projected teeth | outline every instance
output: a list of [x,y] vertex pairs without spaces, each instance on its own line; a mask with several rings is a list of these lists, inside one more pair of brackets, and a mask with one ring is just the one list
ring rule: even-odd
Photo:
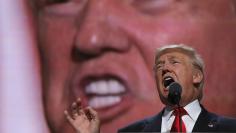
[[116,80],[98,80],[100,81],[96,81],[92,82],[85,87],[85,92],[88,94],[99,94],[103,95],[108,94],[118,94],[124,92],[125,92],[125,88],[121,83]]
[[92,98],[89,100],[89,106],[90,106],[97,109],[102,108],[108,107],[116,104],[120,102],[121,101],[121,97],[119,96],[106,96],[100,97],[97,96]]
[[89,95],[96,95],[88,99],[89,106],[90,106],[94,108],[103,108],[107,107],[112,106],[120,102],[122,98],[122,95],[126,90],[125,86],[120,82],[118,80],[112,79],[108,79],[110,80],[102,80],[94,81],[90,83],[86,86],[85,87],[85,93]]

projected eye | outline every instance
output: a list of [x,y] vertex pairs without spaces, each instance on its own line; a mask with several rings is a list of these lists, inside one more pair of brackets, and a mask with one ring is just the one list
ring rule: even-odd
[[41,4],[40,11],[45,15],[68,16],[74,15],[77,14],[77,15],[82,12],[88,0],[45,0],[43,1],[45,2]]
[[132,4],[136,9],[145,14],[149,14],[154,15],[161,12],[161,11],[165,11],[163,10],[168,9],[175,0],[133,0],[133,3]]
[[45,2],[49,5],[54,4],[60,4],[65,3],[71,1],[69,0],[48,0]]

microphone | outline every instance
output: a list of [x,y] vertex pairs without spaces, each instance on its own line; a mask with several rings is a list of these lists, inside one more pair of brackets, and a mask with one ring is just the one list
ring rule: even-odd
[[176,105],[180,106],[179,105],[179,103],[181,98],[182,88],[180,84],[176,82],[172,82],[168,87],[169,89],[168,100],[171,104]]

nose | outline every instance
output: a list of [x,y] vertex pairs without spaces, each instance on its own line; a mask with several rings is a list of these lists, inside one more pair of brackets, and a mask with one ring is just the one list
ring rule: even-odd
[[164,63],[162,69],[162,75],[164,75],[169,72],[171,72],[171,67],[169,63]]
[[108,51],[120,52],[124,52],[128,50],[130,47],[129,39],[128,38],[122,30],[122,26],[115,22],[114,21],[116,17],[120,16],[114,13],[114,6],[116,6],[111,3],[115,0],[91,0],[87,3],[83,18],[78,18],[81,20],[78,20],[79,23],[77,27],[77,32],[75,38],[75,49],[79,52],[76,52],[81,54],[79,55],[88,56],[95,56],[100,55]]

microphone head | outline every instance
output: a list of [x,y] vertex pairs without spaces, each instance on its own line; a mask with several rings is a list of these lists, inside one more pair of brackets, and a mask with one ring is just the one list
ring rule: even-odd
[[181,98],[182,88],[180,84],[176,82],[172,82],[169,86],[168,88],[169,88],[168,100],[171,104],[175,105],[179,105],[180,100]]

